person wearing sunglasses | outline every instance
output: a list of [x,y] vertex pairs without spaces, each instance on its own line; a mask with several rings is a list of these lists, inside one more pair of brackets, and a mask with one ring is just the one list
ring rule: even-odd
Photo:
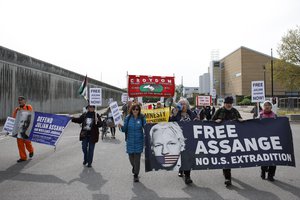
[[141,153],[143,152],[144,142],[144,133],[143,128],[146,123],[146,120],[144,116],[141,112],[141,108],[139,104],[132,104],[131,108],[129,109],[129,113],[126,117],[124,121],[124,125],[123,126],[119,124],[118,127],[122,129],[120,130],[126,134],[127,134],[126,145],[126,152],[127,152],[129,156],[129,160],[132,167],[132,172],[134,176],[133,181],[135,182],[139,182],[139,178],[140,164]]

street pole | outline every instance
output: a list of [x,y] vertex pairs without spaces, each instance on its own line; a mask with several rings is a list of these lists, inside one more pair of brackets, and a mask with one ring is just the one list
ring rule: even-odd
[[273,58],[272,47],[271,50],[271,94],[272,98],[274,95],[273,92],[274,92],[273,88],[274,90],[273,85]]
[[266,90],[266,67],[264,64],[263,67],[264,79],[264,83],[265,97],[267,93]]

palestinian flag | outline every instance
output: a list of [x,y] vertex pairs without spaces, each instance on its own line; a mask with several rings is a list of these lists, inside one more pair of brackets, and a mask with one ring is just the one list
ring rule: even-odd
[[78,91],[79,95],[83,96],[86,100],[88,99],[87,88],[87,76],[86,74],[85,78],[82,83]]

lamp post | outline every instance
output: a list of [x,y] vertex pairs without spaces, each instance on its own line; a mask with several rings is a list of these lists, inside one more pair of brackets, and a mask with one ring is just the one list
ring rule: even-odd
[[264,86],[265,94],[266,96],[266,66],[264,65],[262,66],[263,68],[264,82]]
[[271,50],[271,96],[273,97],[274,96],[273,93],[273,58],[272,47]]

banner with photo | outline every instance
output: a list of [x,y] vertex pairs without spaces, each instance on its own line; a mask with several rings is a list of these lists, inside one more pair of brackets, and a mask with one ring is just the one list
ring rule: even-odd
[[53,146],[57,146],[56,145],[59,139],[62,135],[65,127],[66,127],[70,120],[70,117],[62,115],[49,114],[49,113],[34,112],[34,119],[32,127],[30,132],[29,139],[30,140],[34,142]]
[[142,113],[144,114],[146,118],[146,122],[148,123],[152,123],[167,122],[169,121],[170,112],[170,108],[166,107],[167,108],[151,109],[142,109]]
[[148,97],[152,96],[157,97],[169,97],[174,96],[175,90],[175,82],[174,77],[160,76],[156,76],[134,75],[128,75],[128,96],[131,97],[142,97],[146,96]]
[[290,166],[295,166],[295,161],[292,134],[288,118],[284,117],[279,117],[275,119],[261,119],[247,120],[242,122],[236,121],[228,121],[220,123],[205,121],[178,122],[173,122],[153,124],[146,124],[145,129],[146,136],[145,163],[146,171],[150,171],[162,169],[169,170],[177,170],[181,167],[184,171],[189,169],[198,170],[213,169],[236,168],[243,168],[248,167],[277,165]]
[[33,112],[22,110],[17,112],[17,115],[13,126],[13,130],[11,136],[19,138],[26,139],[39,143],[44,144],[55,146],[62,135],[64,129],[67,125],[71,118],[67,116],[38,112]]

